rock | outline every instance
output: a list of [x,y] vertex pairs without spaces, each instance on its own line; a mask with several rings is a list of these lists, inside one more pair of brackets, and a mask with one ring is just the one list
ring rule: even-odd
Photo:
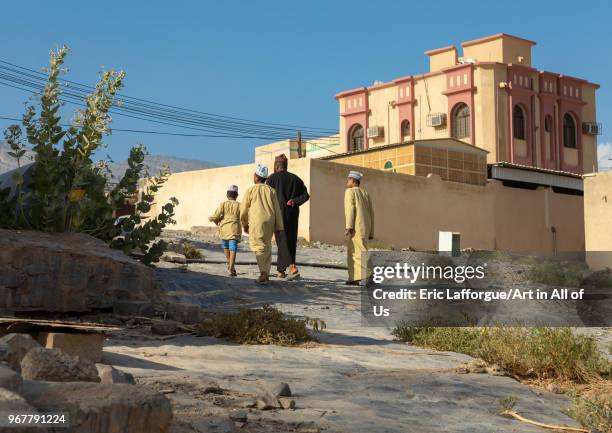
[[156,286],[152,269],[132,259],[120,251],[109,248],[105,242],[87,235],[74,233],[47,233],[32,231],[13,231],[1,229],[0,234],[0,309],[10,309],[16,311],[82,312],[95,308],[111,308],[115,300],[129,300],[152,301],[161,300],[161,292]]
[[199,323],[206,318],[204,310],[199,306],[191,303],[165,302],[164,309],[168,318],[181,323],[190,324],[194,324]]
[[151,332],[154,334],[165,336],[169,335],[173,335],[179,333],[179,328],[177,323],[173,321],[166,321],[162,322],[156,322],[151,325]]
[[21,393],[22,385],[22,379],[21,375],[17,373],[8,367],[0,363],[0,387],[13,392],[17,393]]
[[97,369],[91,361],[69,355],[56,348],[52,349],[34,348],[29,351],[23,359],[21,363],[21,371],[23,378],[27,379],[57,382],[70,382],[74,381],[93,382],[100,382]]
[[43,348],[56,348],[69,355],[74,356],[78,356],[83,359],[86,359],[92,362],[101,362],[103,354],[104,335],[102,333],[86,332],[56,333],[57,332],[42,332],[37,335],[37,340]]
[[21,362],[27,352],[33,348],[40,347],[40,346],[29,334],[20,334],[12,333],[0,338],[0,360],[4,360],[9,366],[9,367],[18,372],[21,372]]
[[113,303],[113,313],[120,316],[130,316],[153,317],[155,314],[155,310],[154,305],[150,302],[144,301],[140,301],[118,300]]
[[135,379],[131,373],[121,371],[112,366],[99,363],[95,365],[100,379],[100,382],[104,384],[117,383],[135,384]]
[[549,383],[546,387],[546,389],[550,392],[557,394],[563,394],[564,392],[563,388],[562,388],[558,385],[554,383]]
[[24,386],[24,396],[30,404],[41,412],[68,412],[73,432],[84,433],[167,433],[172,419],[171,404],[164,395],[137,385],[119,384],[100,384],[77,382],[62,383],[25,381]]
[[464,364],[464,365],[455,369],[456,373],[461,374],[473,373],[478,374],[483,374],[488,372],[487,366],[485,362],[481,360],[474,360]]
[[179,254],[183,255],[184,254],[184,250],[183,241],[179,242],[170,241],[169,243],[168,241],[166,248],[166,252],[170,252]]
[[216,227],[204,226],[192,226],[190,229],[190,233],[192,236],[199,237],[209,237],[211,236],[218,237],[218,230]]
[[171,251],[167,251],[162,255],[161,260],[168,262],[183,264],[187,263],[187,259],[186,258],[183,254]]
[[256,407],[261,410],[265,410],[276,409],[282,408],[280,401],[274,396],[270,394],[264,394],[257,399],[256,403]]
[[229,413],[229,419],[235,422],[240,422],[244,423],[247,422],[248,416],[247,412],[244,410],[235,410]]
[[233,433],[237,431],[234,425],[234,422],[230,420],[224,419],[212,418],[214,419],[207,419],[203,421],[198,421],[191,423],[191,427],[198,433]]
[[288,398],[280,398],[279,401],[280,404],[283,409],[295,409],[296,405],[295,400]]
[[41,426],[36,426],[34,425],[26,427],[15,428],[3,427],[9,425],[7,423],[9,415],[28,414],[35,415],[40,413],[34,408],[22,397],[14,391],[0,387],[0,432],[9,432],[13,431],[21,433],[40,433],[47,432],[47,429]]
[[269,392],[272,396],[277,397],[291,397],[292,393],[290,388],[288,384],[283,382],[279,382],[272,387],[270,388]]
[[488,374],[490,374],[494,376],[504,376],[507,374],[506,373],[501,367],[496,364],[492,364],[486,368]]

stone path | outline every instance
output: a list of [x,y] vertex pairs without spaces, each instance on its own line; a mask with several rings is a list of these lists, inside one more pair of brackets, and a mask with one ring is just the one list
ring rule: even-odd
[[[167,341],[133,338],[123,335],[112,336],[105,345],[105,361],[134,374],[138,382],[166,391],[173,402],[175,413],[175,432],[270,432],[355,432],[372,433],[395,432],[523,432],[542,432],[542,429],[498,416],[499,399],[508,396],[518,397],[517,409],[525,416],[541,422],[578,426],[573,420],[563,413],[569,403],[565,397],[543,391],[536,391],[509,378],[484,374],[457,374],[455,369],[471,359],[461,354],[432,351],[393,341],[388,329],[361,326],[358,291],[341,284],[346,277],[343,270],[302,267],[303,280],[294,282],[274,281],[263,287],[252,284],[258,270],[253,266],[240,266],[237,279],[227,278],[224,265],[190,264],[187,273],[172,265],[163,263],[157,271],[157,276],[168,295],[179,301],[195,303],[210,309],[227,310],[242,306],[254,307],[271,302],[288,314],[317,317],[326,321],[327,329],[319,335],[321,343],[296,348],[237,345],[213,338],[181,337]],[[230,411],[246,407],[264,388],[281,381],[289,383],[294,393],[297,406],[296,410],[249,411],[246,424],[229,422]],[[343,263],[343,253],[339,248],[325,249],[306,248],[298,251],[300,261]],[[223,259],[215,243],[197,242],[208,259]],[[250,253],[240,251],[238,260],[254,260]],[[218,392],[207,392],[211,385],[220,387]]]

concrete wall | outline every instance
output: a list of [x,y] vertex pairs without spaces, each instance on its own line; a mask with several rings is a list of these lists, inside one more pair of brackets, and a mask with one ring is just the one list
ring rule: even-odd
[[582,251],[584,247],[582,197],[555,193],[548,188],[530,190],[505,187],[498,181],[489,182],[485,187],[444,181],[434,175],[427,178],[400,174],[324,161],[311,160],[311,198],[310,233],[311,239],[340,244],[343,240],[343,198],[346,175],[350,169],[358,169],[365,174],[362,185],[370,194],[373,200],[376,216],[375,238],[383,243],[400,247],[412,247],[418,250],[436,250],[439,230],[461,232],[461,247],[489,250],[548,252],[553,250],[551,226],[557,229],[557,251]]
[[[584,247],[584,222],[582,197],[555,193],[549,188],[530,190],[505,187],[498,181],[491,181],[485,186],[443,181],[439,176],[419,177],[307,158],[291,161],[288,168],[303,179],[311,195],[311,200],[301,207],[299,235],[309,240],[340,244],[344,242],[344,218],[343,201],[346,177],[350,169],[357,169],[365,174],[362,184],[372,196],[376,214],[375,236],[378,241],[398,247],[412,247],[418,250],[437,250],[438,231],[461,232],[461,247],[488,250],[548,252],[554,249],[551,227],[556,227],[557,251],[582,251]],[[207,220],[220,202],[224,200],[227,184],[238,184],[241,194],[251,185],[254,164],[172,174],[158,195],[153,213],[172,196],[177,197],[180,203],[176,210],[174,229],[188,230],[193,226],[215,226]]]
[[[151,214],[159,214],[159,209],[167,202],[170,197],[176,197],[179,201],[174,218],[177,223],[169,228],[179,230],[188,230],[194,226],[215,227],[213,223],[208,221],[208,218],[222,201],[226,200],[227,185],[234,184],[239,185],[239,202],[247,188],[253,184],[254,163],[243,165],[177,173],[171,175],[156,197],[156,202],[152,209]],[[308,187],[310,181],[309,160],[305,158],[289,162],[289,170],[300,176]],[[309,216],[309,203],[305,203],[301,208],[299,235],[308,238]]]
[[586,256],[587,262],[591,268],[596,269],[612,268],[612,171],[608,171],[585,176],[584,181],[584,206],[585,238]]

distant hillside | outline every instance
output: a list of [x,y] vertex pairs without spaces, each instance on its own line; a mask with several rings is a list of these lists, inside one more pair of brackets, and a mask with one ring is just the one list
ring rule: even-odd
[[[6,142],[0,141],[0,174],[17,168],[17,164],[15,159],[8,154],[10,148]],[[29,164],[33,159],[33,152],[27,151],[23,158],[22,157],[21,164],[24,165]]]
[[[168,166],[171,172],[179,172],[204,169],[218,166],[217,164],[206,161],[173,157],[174,156],[154,155],[148,155],[145,160],[145,164],[149,167],[149,174],[156,175],[164,166]],[[5,142],[0,141],[0,174],[17,168],[16,160],[9,155],[10,148]],[[127,168],[127,161],[118,161],[109,164],[113,176],[113,180],[117,180],[124,173]],[[23,166],[33,160],[33,152],[28,151],[22,160]]]

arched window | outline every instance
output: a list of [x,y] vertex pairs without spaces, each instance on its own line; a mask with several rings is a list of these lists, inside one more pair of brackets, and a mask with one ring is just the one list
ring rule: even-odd
[[411,125],[409,120],[403,120],[401,124],[401,133],[402,141],[406,141],[411,135]]
[[364,149],[364,130],[362,126],[357,124],[352,126],[349,132],[349,151],[359,151]]
[[386,161],[384,165],[384,169],[392,169],[393,167],[393,163],[390,161]]
[[552,116],[550,115],[546,115],[544,121],[544,126],[545,132],[550,133],[552,130]]
[[525,140],[525,133],[526,129],[525,120],[525,113],[522,107],[516,104],[513,109],[513,135],[515,139]]
[[452,136],[459,139],[469,137],[470,133],[470,114],[469,107],[463,103],[459,103],[453,108],[452,115]]
[[576,148],[577,146],[576,129],[576,125],[575,121],[573,117],[570,113],[566,113],[563,118],[563,142],[565,147],[570,148]]

